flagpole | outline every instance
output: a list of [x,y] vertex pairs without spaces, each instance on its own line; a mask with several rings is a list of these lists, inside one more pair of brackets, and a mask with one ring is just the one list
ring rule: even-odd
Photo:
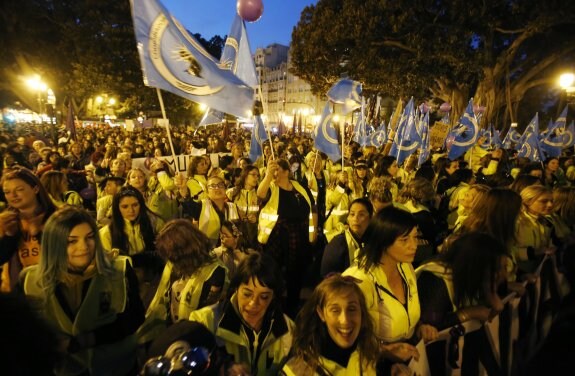
[[[271,136],[271,133],[268,127],[264,124],[264,127],[268,136],[269,141],[270,143],[270,147],[272,158],[273,159],[275,159],[275,155],[273,145],[273,140]],[[260,103],[262,104],[262,108],[264,112],[264,113],[268,113],[266,109],[268,105],[264,105],[263,97],[262,92],[262,86],[260,82],[258,86],[258,87]],[[264,157],[264,164],[268,162],[266,161],[265,160],[265,155]],[[262,147],[262,154],[263,152],[263,145]],[[255,125],[255,120],[254,122],[254,127]],[[254,113],[254,117],[255,119],[255,115]],[[280,121],[281,123],[281,118]]]
[[168,139],[175,166],[176,164],[176,155],[175,153],[170,130],[169,122],[166,115],[163,99],[160,88],[156,88],[157,93],[161,109],[163,119],[164,119],[166,127]]
[[344,169],[344,161],[345,157],[344,157],[345,139],[345,119],[344,117],[344,121],[340,128],[342,141],[342,153],[341,151],[342,157],[342,172]]

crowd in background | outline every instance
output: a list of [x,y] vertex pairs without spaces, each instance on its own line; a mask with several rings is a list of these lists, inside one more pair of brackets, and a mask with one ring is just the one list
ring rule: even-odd
[[[0,307],[3,325],[18,324],[5,331],[15,334],[3,343],[19,343],[22,349],[38,336],[39,362],[13,362],[12,374],[102,375],[177,374],[182,370],[217,374],[222,368],[230,375],[265,375],[410,374],[406,364],[418,356],[417,341],[434,342],[439,331],[470,320],[489,321],[503,310],[502,298],[512,291],[525,297],[539,274],[545,283],[556,283],[552,268],[537,269],[543,259],[551,258],[568,282],[554,287],[545,307],[566,324],[574,312],[568,283],[572,275],[575,214],[575,166],[573,154],[538,162],[516,157],[513,151],[489,147],[482,138],[461,159],[450,161],[443,150],[433,151],[428,161],[417,168],[417,155],[410,156],[401,167],[383,148],[365,147],[346,139],[342,161],[332,161],[313,148],[313,139],[298,133],[272,137],[257,160],[249,160],[250,132],[231,126],[194,129],[172,128],[171,137],[175,155],[189,155],[186,172],[179,172],[163,158],[173,152],[165,129],[79,128],[75,139],[63,131],[57,145],[20,128],[1,131],[0,253],[2,301]],[[499,364],[482,350],[489,347],[488,339],[481,330],[467,335],[462,361],[440,341],[427,346],[431,374],[443,375],[459,361],[463,374],[478,374],[480,365],[492,375],[504,373]],[[529,327],[530,299],[523,299],[521,326]],[[539,362],[553,352],[544,348],[533,356]],[[525,358],[525,373],[539,369]],[[18,317],[20,310],[31,316],[24,323]],[[14,350],[13,360],[26,358]],[[574,332],[568,324],[562,333]],[[143,166],[132,163],[143,157]]]

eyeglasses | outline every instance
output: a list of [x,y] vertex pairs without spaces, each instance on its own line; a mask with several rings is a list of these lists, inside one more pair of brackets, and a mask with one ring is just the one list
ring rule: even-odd
[[[195,347],[171,359],[165,356],[156,357],[148,360],[144,366],[141,373],[142,376],[158,376],[181,375],[192,375],[196,374],[201,375],[208,367],[210,363],[210,357],[211,353],[204,347]],[[180,363],[182,368],[175,368],[178,363]]]
[[224,189],[226,187],[224,183],[219,183],[217,184],[213,184],[207,185],[207,188],[215,190],[216,189]]

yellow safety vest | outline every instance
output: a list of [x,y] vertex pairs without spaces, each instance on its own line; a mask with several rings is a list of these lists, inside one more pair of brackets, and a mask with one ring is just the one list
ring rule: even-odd
[[[260,212],[258,226],[258,241],[262,244],[266,244],[272,231],[276,224],[278,219],[279,193],[280,188],[273,182],[270,185],[271,195],[269,200]],[[295,190],[299,192],[305,199],[310,209],[309,218],[309,238],[310,242],[315,242],[315,228],[313,224],[312,209],[311,201],[305,189],[296,181],[290,180]]]
[[[171,284],[171,278],[173,267],[172,262],[167,262],[156,292],[146,313],[146,319],[138,331],[139,343],[146,343],[151,341],[157,337],[166,327],[169,314],[168,307],[172,298],[169,292]],[[204,282],[208,280],[219,266],[226,268],[219,260],[202,267],[186,280],[185,286],[181,292],[176,321],[188,318],[192,311],[197,310]],[[228,275],[226,271],[226,279],[221,293],[223,297],[229,283]]]
[[[207,180],[205,176],[201,175],[194,175],[194,177],[189,179],[186,184],[190,192],[191,197],[195,200],[198,201],[208,198],[207,191]],[[195,198],[196,194],[199,197]]]
[[420,305],[414,268],[408,263],[398,263],[397,268],[407,287],[407,309],[393,296],[385,274],[381,267],[375,265],[366,271],[356,266],[351,266],[342,275],[350,275],[362,281],[359,285],[365,297],[369,312],[375,324],[375,335],[381,342],[390,343],[406,340],[413,336],[420,317]]
[[260,332],[257,336],[256,342],[261,343],[261,351],[257,363],[251,350],[251,345],[237,309],[237,298],[234,293],[224,313],[222,309],[222,305],[218,304],[195,311],[190,315],[189,320],[202,323],[215,335],[219,346],[225,346],[227,352],[234,357],[235,362],[251,365],[251,374],[261,376],[274,376],[278,374],[288,355],[292,346],[294,324],[288,316],[281,314],[272,319],[271,327],[267,333]]
[[[87,333],[115,321],[118,313],[125,311],[127,303],[128,288],[125,274],[126,266],[129,261],[127,257],[119,256],[113,261],[114,273],[110,276],[95,274],[73,322],[62,308],[54,293],[47,296],[40,283],[39,266],[34,266],[23,271],[23,286],[25,294],[42,302],[42,312],[45,318],[59,331],[69,336],[75,336]],[[135,335],[131,335],[117,342],[81,350],[72,354],[67,354],[60,368],[56,370],[56,375],[77,375],[88,371],[94,375],[124,375],[135,365],[137,343]]]
[[[257,193],[255,189],[250,190],[242,189],[240,193],[236,197],[233,202],[236,204],[238,212],[242,218],[246,217],[250,214],[258,214],[260,209],[258,201]],[[228,191],[228,198],[230,198],[233,189]]]
[[366,368],[360,366],[360,361],[361,357],[358,349],[356,349],[351,355],[346,368],[336,362],[324,357],[319,357],[319,367],[324,371],[320,374],[316,370],[312,370],[303,359],[294,357],[288,360],[288,361],[281,370],[286,376],[319,375],[346,376],[375,375],[376,371],[373,363]]
[[[204,199],[202,202],[202,208],[199,220],[199,228],[209,239],[217,241],[219,238],[221,225],[220,220],[215,208],[214,208],[210,199]],[[225,218],[230,221],[235,221],[240,220],[235,203],[226,202]]]

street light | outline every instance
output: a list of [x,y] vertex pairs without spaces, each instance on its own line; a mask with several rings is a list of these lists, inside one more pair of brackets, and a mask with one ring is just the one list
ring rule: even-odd
[[559,84],[567,93],[575,91],[575,87],[573,85],[575,82],[575,74],[571,73],[563,73],[559,78]]
[[28,87],[35,91],[37,95],[38,107],[38,112],[42,120],[42,112],[45,112],[43,106],[43,98],[42,93],[48,90],[47,84],[42,81],[40,75],[36,75],[26,80]]

